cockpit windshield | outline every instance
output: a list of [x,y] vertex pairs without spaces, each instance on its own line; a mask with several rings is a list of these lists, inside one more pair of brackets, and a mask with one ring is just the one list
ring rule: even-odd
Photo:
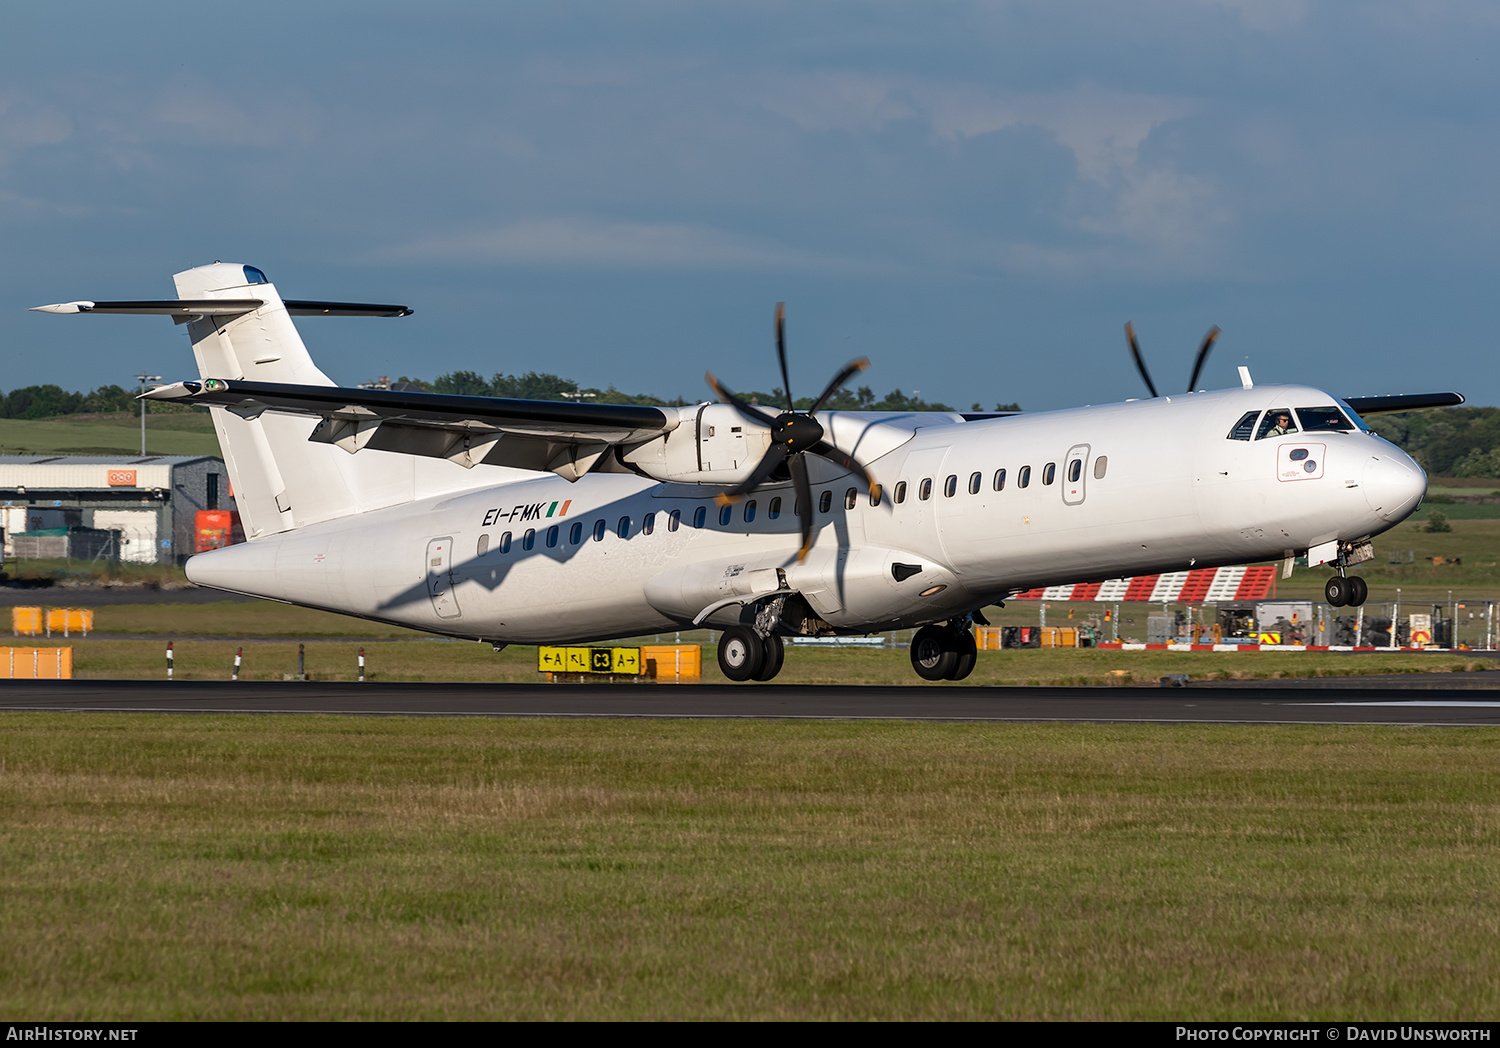
[[1313,407],[1297,407],[1296,412],[1304,431],[1339,431],[1346,432],[1355,428],[1336,405],[1328,405]]

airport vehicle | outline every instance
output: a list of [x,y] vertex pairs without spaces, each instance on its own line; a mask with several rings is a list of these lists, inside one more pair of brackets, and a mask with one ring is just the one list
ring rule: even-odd
[[[176,300],[66,303],[35,308],[56,313],[161,314],[187,326],[200,378],[151,389],[145,397],[209,405],[249,541],[191,557],[186,572],[196,583],[492,643],[581,643],[698,625],[723,628],[719,665],[732,680],[770,680],[782,668],[784,638],[918,628],[910,650],[914,670],[926,680],[963,679],[975,665],[971,625],[987,606],[1032,587],[1298,556],[1333,566],[1326,597],[1335,605],[1363,603],[1368,587],[1345,569],[1370,557],[1371,539],[1411,514],[1425,492],[1426,476],[1411,458],[1367,429],[1359,413],[1461,403],[1457,393],[1344,399],[1305,385],[1255,385],[1242,367],[1240,388],[1157,397],[1142,401],[1012,416],[826,411],[820,407],[863,363],[840,371],[809,412],[747,404],[710,375],[721,402],[674,408],[509,400],[338,387],[314,365],[292,321],[293,315],[401,316],[405,306],[286,301],[255,267],[216,263],[176,274]],[[776,329],[784,390],[791,390],[780,311]],[[1200,349],[1190,391],[1213,342]]]

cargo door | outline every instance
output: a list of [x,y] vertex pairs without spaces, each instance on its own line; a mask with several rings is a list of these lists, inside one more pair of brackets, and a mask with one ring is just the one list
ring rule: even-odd
[[1086,479],[1089,465],[1088,461],[1090,446],[1086,444],[1072,446],[1068,452],[1063,468],[1061,489],[1064,503],[1068,505],[1079,505],[1084,502],[1086,491]]
[[440,618],[451,619],[460,617],[461,611],[453,591],[454,581],[452,548],[453,542],[451,537],[431,539],[427,547],[426,575],[429,592],[435,611]]

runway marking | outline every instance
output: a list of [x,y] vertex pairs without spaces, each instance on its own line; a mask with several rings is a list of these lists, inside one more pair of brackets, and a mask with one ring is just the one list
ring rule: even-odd
[[1359,706],[1382,707],[1463,707],[1500,708],[1500,701],[1462,700],[1378,700],[1360,701],[1354,700],[1338,702],[1313,702],[1291,703],[1295,705],[1324,706]]

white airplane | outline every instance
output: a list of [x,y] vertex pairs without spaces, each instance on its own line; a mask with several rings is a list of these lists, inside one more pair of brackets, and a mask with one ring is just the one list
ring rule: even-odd
[[[1426,475],[1409,456],[1368,429],[1359,414],[1463,403],[1452,393],[1345,399],[1302,385],[1254,385],[1243,367],[1240,388],[1157,397],[1130,331],[1130,343],[1153,399],[1024,415],[821,411],[821,406],[864,362],[842,370],[809,411],[773,411],[747,404],[709,377],[723,402],[676,408],[526,401],[337,387],[312,363],[291,316],[406,316],[406,307],[286,300],[255,267],[216,263],[176,274],[177,300],[68,303],[35,308],[48,312],[162,314],[188,326],[200,378],[150,390],[145,397],[209,405],[249,541],[191,557],[187,577],[201,585],[492,643],[584,643],[707,624],[724,630],[718,662],[731,680],[771,680],[783,666],[783,637],[859,634],[913,627],[912,667],[925,680],[964,679],[976,663],[971,622],[983,622],[982,608],[1034,587],[1295,557],[1334,567],[1325,593],[1331,605],[1363,604],[1368,586],[1345,569],[1371,557],[1371,539],[1410,515],[1426,491]],[[784,389],[790,390],[779,309],[777,335]],[[1200,348],[1191,391],[1218,329]]]

